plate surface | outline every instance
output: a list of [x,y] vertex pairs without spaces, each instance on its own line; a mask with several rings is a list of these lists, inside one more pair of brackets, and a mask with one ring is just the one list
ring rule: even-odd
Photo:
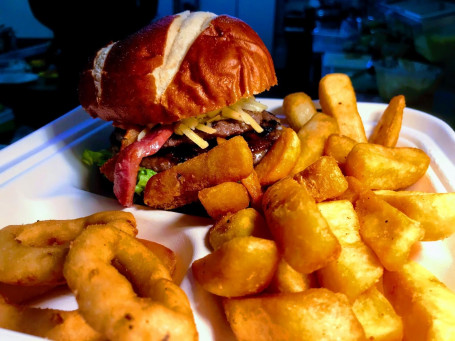
[[[90,192],[94,185],[89,176],[91,171],[79,161],[84,148],[96,150],[107,147],[109,133],[113,130],[110,124],[90,117],[79,107],[64,116],[0,151],[0,203],[2,210],[0,217],[0,227],[49,219],[70,219],[88,215],[102,210],[124,209],[113,199]],[[211,224],[211,220],[195,216],[155,210],[142,206],[135,206],[124,210],[134,213],[137,220],[140,237],[156,241],[174,250],[178,258],[177,278],[190,300],[201,340],[233,340],[234,336],[225,321],[221,306],[215,297],[203,291],[194,280],[190,268],[193,261],[206,255],[209,251],[204,243],[206,233]],[[426,176],[410,189],[428,192],[455,192],[455,133],[447,124],[430,115],[406,108],[399,145],[421,148],[433,159]],[[429,269],[453,290],[455,290],[455,266],[453,262],[455,250],[455,236],[442,241],[422,243],[422,249],[415,259]],[[357,103],[368,135],[386,107],[384,104]],[[68,310],[75,309],[77,305],[72,295],[64,291],[36,302],[37,306],[58,308]],[[17,340],[37,340],[37,338],[0,329],[0,339]],[[258,99],[280,117],[282,100],[276,99]]]

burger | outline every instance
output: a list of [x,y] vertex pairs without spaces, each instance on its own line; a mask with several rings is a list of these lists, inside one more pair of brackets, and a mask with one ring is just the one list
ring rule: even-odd
[[112,155],[101,165],[100,170],[113,184],[114,193],[122,206],[130,206],[148,178],[158,172],[162,172],[213,148],[219,138],[227,139],[239,135],[243,136],[252,152],[254,163],[258,163],[281,133],[281,126],[278,118],[266,111],[266,107],[253,97],[277,84],[273,61],[265,45],[255,31],[243,21],[227,15],[218,15],[208,12],[187,12],[163,17],[124,39],[107,45],[99,50],[81,75],[79,87],[80,104],[92,117],[110,121],[114,126]]

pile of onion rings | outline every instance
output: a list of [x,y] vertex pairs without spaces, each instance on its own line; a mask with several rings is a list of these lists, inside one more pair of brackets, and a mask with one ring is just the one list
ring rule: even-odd
[[68,220],[46,220],[24,225],[13,225],[7,226],[0,230],[0,282],[9,284],[25,286],[48,285],[64,282],[62,271],[64,262],[69,249],[70,244],[87,226],[97,224],[109,224],[131,235],[137,235],[136,222],[134,217],[130,212],[112,211],[105,211],[81,218]]
[[[80,340],[85,341],[138,339],[159,340],[197,340],[198,336],[191,308],[185,293],[172,280],[176,262],[175,254],[171,250],[160,244],[136,238],[137,232],[135,217],[130,213],[119,211],[105,211],[81,218],[68,220],[49,220],[23,225],[12,225],[0,229],[0,327],[53,340]],[[79,306],[76,311],[64,311],[53,309],[44,309],[27,306],[27,301],[60,285],[67,285],[74,293]]]

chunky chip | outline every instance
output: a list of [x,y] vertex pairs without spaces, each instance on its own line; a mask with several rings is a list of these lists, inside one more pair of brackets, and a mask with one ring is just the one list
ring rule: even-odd
[[455,339],[455,294],[450,290],[429,271],[421,265],[411,260],[398,271],[394,272],[385,271],[384,275],[384,279],[383,283],[385,296],[389,299],[395,310],[402,317],[404,329],[404,340],[438,340],[447,341]]
[[348,184],[348,189],[335,199],[340,200],[347,200],[354,204],[359,199],[360,195],[366,193],[370,193],[370,189],[356,178],[352,176],[346,176],[345,178]]
[[351,307],[345,296],[341,294],[336,294],[326,289],[320,288],[297,293],[285,293],[247,298],[236,298],[222,300],[227,319],[235,335],[238,340],[270,341],[291,340],[365,340],[365,335],[362,327],[352,311]]
[[403,338],[403,325],[401,317],[396,313],[392,305],[382,293],[378,290],[376,286],[373,286],[358,297],[353,304],[352,308],[359,321],[362,325],[368,340],[387,341],[401,341]]
[[198,200],[198,191],[228,181],[238,181],[250,175],[253,170],[253,159],[252,154],[246,142],[242,137],[238,136],[231,139],[215,147],[211,150],[196,157],[180,164],[168,170],[158,173],[149,180],[144,191],[144,202],[149,206],[153,208],[170,209],[179,207]]
[[414,244],[422,239],[424,235],[424,231],[420,223],[410,218],[371,192],[362,194],[356,204],[355,209],[359,218],[360,224],[360,233],[365,243],[374,251],[385,268],[390,271],[399,271],[408,260],[411,250]]
[[295,132],[290,128],[285,128],[281,135],[271,148],[255,168],[259,181],[261,185],[269,185],[287,176],[291,171],[296,163],[300,153],[301,143]]
[[210,217],[216,219],[230,212],[236,212],[249,206],[249,196],[247,190],[241,183],[233,182],[223,182],[223,183],[203,189],[198,193],[198,197],[201,203]]
[[358,218],[353,206],[348,200],[334,201],[317,204],[319,209],[329,225],[332,232],[334,233],[341,245],[341,253],[338,259],[329,263],[328,265],[317,271],[317,276],[321,285],[336,292],[340,292],[344,294],[352,301],[364,292],[376,284],[382,276],[383,272],[383,267],[372,250],[367,246],[363,242],[359,232],[360,226]]
[[298,132],[317,112],[316,108],[310,96],[303,92],[297,92],[288,95],[284,97],[283,102],[283,111],[289,126]]
[[373,131],[369,139],[369,143],[379,144],[388,147],[395,147],[397,143],[401,129],[403,114],[404,109],[406,105],[404,95],[399,95],[392,98],[390,102]]
[[325,266],[339,256],[341,249],[338,241],[330,229],[328,224],[319,210],[314,200],[308,192],[305,186],[301,185],[291,178],[286,178],[268,188],[263,197],[263,210],[269,227],[286,261],[296,270],[305,274],[310,273]]
[[371,189],[383,189],[396,190],[405,188],[410,186],[419,180],[426,172],[430,163],[430,159],[428,155],[420,149],[408,147],[385,147],[377,144],[361,143],[353,147],[347,158],[345,168],[346,175],[354,176]]
[[318,159],[323,154],[324,146],[328,137],[331,135],[339,132],[338,124],[334,118],[328,115],[321,113],[316,113],[298,132],[298,137],[300,140],[301,147],[299,156],[295,165],[290,174],[295,174],[303,170]]
[[422,227],[426,231],[422,240],[427,241],[432,241],[447,238],[455,232],[455,193],[431,193],[412,191],[393,191],[384,190],[380,191],[375,191],[376,195],[401,211],[411,218],[420,222]]
[[345,74],[334,73],[324,76],[319,83],[319,99],[322,110],[324,113],[334,117],[338,123],[340,130],[340,134],[347,136],[360,143],[367,142],[365,131],[362,120],[358,112],[356,97],[350,78]]
[[342,172],[334,158],[327,156],[322,156],[316,161],[301,172],[296,174],[293,178],[302,185],[305,185],[310,194],[315,200],[316,202],[320,202],[337,197],[346,191],[348,187],[348,184]]
[[249,196],[250,194],[251,203],[253,207],[260,207],[261,202],[262,200],[263,192],[261,184],[257,175],[256,171],[252,170],[254,171],[247,177],[241,180],[241,182],[245,187],[247,189]]
[[270,284],[268,288],[267,287],[267,292],[278,293],[285,293],[300,292],[304,291],[313,287],[317,287],[317,281],[314,274],[303,274],[299,272],[294,269],[281,257],[278,267]]
[[333,134],[328,137],[324,147],[323,155],[332,156],[338,163],[341,168],[343,168],[349,153],[352,149],[357,143],[356,141],[346,136],[338,134]]
[[264,219],[259,212],[252,208],[246,208],[233,213],[229,213],[220,218],[209,230],[208,235],[208,240],[211,247],[215,250],[219,249],[223,243],[237,237],[242,237],[251,236],[268,239],[272,239]]
[[197,282],[207,291],[216,295],[226,297],[236,297],[258,293],[264,290],[269,284],[277,267],[279,259],[279,255],[278,250],[274,241],[249,236],[234,238],[224,243],[214,252],[204,257],[193,262],[192,267],[193,274]]

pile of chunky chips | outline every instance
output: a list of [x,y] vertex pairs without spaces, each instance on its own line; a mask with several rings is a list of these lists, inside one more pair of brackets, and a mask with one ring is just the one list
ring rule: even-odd
[[[221,298],[227,320],[238,340],[402,340],[448,340],[455,339],[455,294],[426,269],[411,259],[419,242],[440,240],[452,235],[455,230],[455,193],[428,193],[405,190],[426,174],[431,159],[423,150],[409,147],[397,147],[406,99],[400,95],[391,100],[368,139],[357,107],[356,98],[349,76],[342,74],[329,74],[320,81],[319,98],[322,112],[318,111],[309,97],[303,93],[292,93],[284,99],[283,109],[290,127],[285,129],[270,151],[247,178],[218,192],[209,188],[199,194],[202,203],[216,221],[207,236],[212,252],[192,264],[193,276],[203,288]],[[252,199],[246,204],[242,183]]]

